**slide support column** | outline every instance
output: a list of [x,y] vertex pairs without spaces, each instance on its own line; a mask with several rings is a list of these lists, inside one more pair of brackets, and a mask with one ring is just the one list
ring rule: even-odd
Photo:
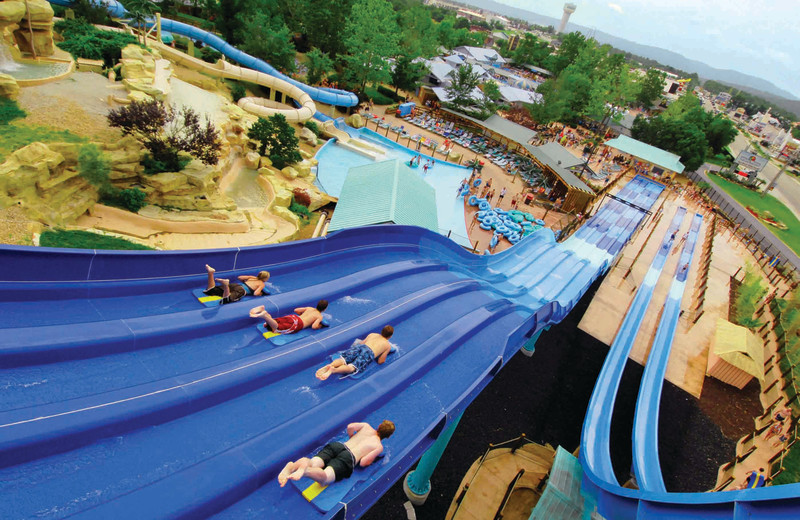
[[431,490],[430,478],[437,465],[463,414],[452,421],[445,431],[443,431],[433,444],[422,456],[419,461],[415,470],[408,473],[404,481],[403,488],[407,496],[413,505],[423,505]]
[[547,328],[545,328],[536,332],[522,347],[521,351],[525,356],[530,357],[532,356],[535,350],[535,345],[537,341],[541,334]]

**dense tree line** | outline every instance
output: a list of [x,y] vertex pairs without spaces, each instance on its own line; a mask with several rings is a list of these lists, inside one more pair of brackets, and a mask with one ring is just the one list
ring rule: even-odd
[[679,155],[687,170],[692,171],[700,167],[707,156],[721,153],[725,147],[733,141],[738,131],[730,120],[718,114],[712,115],[703,109],[699,100],[692,93],[687,93],[673,103],[660,115],[651,118],[639,117],[634,121],[632,136],[636,139]]

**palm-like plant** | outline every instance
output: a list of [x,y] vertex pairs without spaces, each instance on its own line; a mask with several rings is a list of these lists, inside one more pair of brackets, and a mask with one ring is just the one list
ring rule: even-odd
[[141,38],[142,44],[146,46],[145,27],[147,19],[153,16],[159,9],[157,5],[151,0],[130,0],[126,2],[127,10],[133,24],[139,31]]

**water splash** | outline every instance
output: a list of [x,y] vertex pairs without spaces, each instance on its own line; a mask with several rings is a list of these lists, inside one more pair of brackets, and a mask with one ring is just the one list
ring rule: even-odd
[[374,302],[368,299],[362,298],[358,298],[350,296],[346,296],[341,299],[341,303],[350,304],[369,304]]
[[0,71],[7,72],[15,71],[21,69],[21,64],[15,62],[11,54],[10,49],[7,44],[0,40]]
[[320,402],[321,400],[311,388],[310,386],[304,385],[292,391],[293,393],[297,393],[306,394],[310,396],[315,404]]
[[42,379],[44,380],[30,382],[28,383],[18,382],[12,381],[0,386],[0,390],[8,390],[12,388],[28,388],[40,385],[47,383],[48,379]]

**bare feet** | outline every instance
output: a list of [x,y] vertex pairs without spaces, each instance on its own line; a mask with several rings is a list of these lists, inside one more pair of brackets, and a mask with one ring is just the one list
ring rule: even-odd
[[294,480],[296,481],[303,477],[308,466],[309,462],[306,457],[295,462],[288,462],[280,473],[278,479],[280,487],[284,487],[288,480]]
[[323,381],[329,378],[332,368],[330,364],[319,369],[315,374],[316,378]]
[[230,282],[229,283],[229,279],[215,278],[215,280],[224,286],[228,286]]
[[208,273],[211,274],[215,273],[215,269],[210,266],[211,265],[206,264],[205,266]]
[[255,307],[250,310],[250,317],[254,318],[258,318],[263,316],[264,311],[265,313],[265,308],[264,304],[259,306]]

